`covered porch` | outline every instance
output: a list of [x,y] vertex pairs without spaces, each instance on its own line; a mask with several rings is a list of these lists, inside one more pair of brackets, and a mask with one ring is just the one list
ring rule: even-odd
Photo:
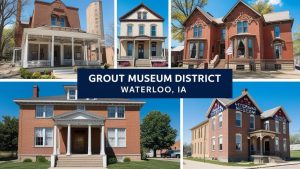
[[119,45],[120,43],[120,48],[118,58],[118,65],[126,67],[127,66],[139,66],[139,62],[141,61],[145,64],[148,63],[150,67],[151,66],[155,66],[155,64],[160,63],[165,63],[167,62],[166,51],[165,41],[165,37],[154,37],[142,36],[139,36],[135,37],[124,37],[120,38]]
[[21,60],[16,60],[20,57],[16,56],[13,56],[13,62],[21,62],[22,67],[26,68],[39,67],[50,67],[73,66],[80,66],[99,65],[102,63],[101,38],[97,35],[82,32],[78,30],[71,29],[71,28],[67,30],[65,29],[42,27],[38,28],[25,28],[24,30],[22,42],[21,53]]
[[53,133],[53,153],[51,157],[51,167],[54,167],[64,165],[61,163],[68,163],[68,159],[72,161],[72,159],[80,157],[81,159],[84,158],[91,161],[96,164],[101,166],[98,167],[106,167],[105,138],[104,117],[98,116],[94,114],[88,112],[82,111],[77,111],[72,112],[64,113],[53,118],[54,122]]

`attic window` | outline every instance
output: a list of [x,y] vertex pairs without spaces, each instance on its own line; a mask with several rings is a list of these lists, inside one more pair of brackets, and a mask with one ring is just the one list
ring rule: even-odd
[[138,19],[141,19],[142,18],[141,14],[142,16],[142,12],[138,12]]
[[143,12],[143,20],[146,20],[147,18],[147,12]]
[[77,90],[75,89],[69,89],[68,92],[68,100],[77,100]]

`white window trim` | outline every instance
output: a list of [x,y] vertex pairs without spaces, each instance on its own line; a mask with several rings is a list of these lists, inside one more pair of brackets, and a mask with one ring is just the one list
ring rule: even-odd
[[[223,112],[219,113],[218,118],[218,127],[220,130],[223,126],[223,119],[224,121],[223,117],[223,113],[221,113]],[[222,116],[222,125],[221,128],[219,124],[220,122],[220,116]]]
[[[53,117],[54,115],[54,106],[52,105],[36,105],[35,112],[35,118],[38,119],[49,119]],[[38,106],[42,106],[43,108],[43,117],[37,117],[37,108]],[[50,117],[46,117],[46,108],[47,106],[51,106],[52,108],[52,116]]]
[[275,120],[275,132],[280,133],[280,129],[278,128],[280,128],[279,121],[277,120]]
[[216,128],[216,117],[214,117],[216,116],[212,117],[212,130],[214,131]]
[[[34,128],[34,147],[42,148],[46,148],[53,147],[54,139],[53,141],[54,137],[54,133],[53,128],[41,127],[38,127]],[[36,145],[36,134],[35,136],[36,132],[35,134],[36,129],[42,129],[43,141],[43,145]],[[46,139],[46,129],[51,129],[52,131],[52,145],[45,145]]]
[[242,134],[238,133],[236,133],[235,136],[235,145],[236,147],[236,136],[240,136],[241,140],[241,144],[240,142],[241,146],[240,150],[238,150],[235,148],[235,150],[241,152],[243,150],[242,141],[243,143],[242,138]]
[[[250,129],[254,129],[255,131],[255,115],[251,114],[250,116],[249,127]],[[251,118],[252,116],[254,120],[253,123],[253,128],[251,128],[250,123],[251,125],[250,121],[251,123]]]
[[[287,133],[286,130],[287,132],[286,128],[287,130],[286,126],[288,126],[286,124],[288,123],[284,122],[283,123],[282,130],[284,131],[281,133],[286,134]],[[285,126],[285,127],[284,128],[284,126]]]
[[[264,122],[264,129],[268,131],[270,131],[270,127],[269,120],[268,120]],[[265,123],[268,124],[268,129],[265,128]]]
[[[68,89],[67,95],[67,99],[70,100],[77,100],[78,98],[77,99],[78,91],[77,89]],[[70,96],[70,90],[75,90],[75,99],[71,99]]]
[[[275,137],[275,152],[280,152],[280,144],[279,137]],[[276,140],[278,140],[278,150],[276,149],[277,145],[276,144]]]
[[283,151],[286,152],[287,152],[287,139],[285,138],[283,138]]
[[[224,147],[223,141],[224,143],[223,139],[223,135],[219,135],[218,140],[218,148],[219,151],[223,151]],[[222,150],[219,149],[220,147],[220,137],[222,137]]]
[[[240,114],[240,126],[237,126],[235,123],[235,126],[241,128],[242,128],[242,112],[238,111],[237,110],[235,115],[238,114]],[[236,115],[235,117],[235,122],[236,124]]]
[[[120,106],[108,106],[107,109],[107,114],[108,112],[108,108],[110,107],[114,107],[115,109],[115,117],[107,117],[107,119],[113,119],[111,120],[116,119],[114,120],[122,119],[126,119],[126,107],[122,105]],[[118,117],[118,113],[117,108],[119,107],[123,107],[124,109],[124,118],[120,118]]]
[[[215,151],[216,150],[216,141],[215,136],[213,136],[211,142],[212,140],[212,148],[211,146],[212,151]],[[215,145],[213,145],[213,141],[214,140]],[[213,147],[213,146],[214,146],[214,150]]]
[[[109,145],[109,142],[107,138],[107,143],[107,145],[106,143],[107,147],[118,148],[126,148],[127,146],[127,129],[125,128],[109,128],[106,130],[112,129],[116,130],[114,132],[115,136],[114,134],[115,140],[115,145],[113,146]],[[119,146],[118,143],[118,130],[120,129],[124,129],[125,131],[125,145],[123,146]],[[108,134],[107,137],[108,139]]]

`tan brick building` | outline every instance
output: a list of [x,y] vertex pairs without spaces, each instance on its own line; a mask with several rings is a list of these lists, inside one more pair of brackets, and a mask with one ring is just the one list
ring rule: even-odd
[[206,114],[207,120],[192,128],[192,156],[203,158],[203,153],[205,152],[209,158],[227,162],[236,161],[251,161],[253,160],[258,163],[276,161],[286,160],[290,158],[289,124],[291,121],[283,107],[281,106],[265,111],[261,110],[249,94],[246,88],[240,96],[232,100],[228,99],[214,99],[211,104]]
[[185,39],[184,43],[185,47],[184,53],[183,64],[193,68],[230,68],[236,70],[267,70],[290,69],[294,69],[293,44],[292,33],[293,19],[288,11],[275,12],[263,15],[259,13],[248,4],[242,0],[237,0],[237,2],[227,13],[224,17],[216,18],[210,13],[198,7],[196,7],[188,18],[184,23],[185,31]]
[[106,167],[106,163],[107,157],[114,156],[121,160],[125,157],[129,157],[132,160],[140,160],[140,110],[144,102],[125,99],[77,99],[77,86],[64,86],[65,95],[59,96],[39,97],[39,87],[34,85],[32,98],[20,99],[13,100],[20,106],[19,125],[18,154],[20,160],[27,158],[35,160],[37,156],[44,156],[51,159],[51,166],[79,166],[83,167],[88,166]]

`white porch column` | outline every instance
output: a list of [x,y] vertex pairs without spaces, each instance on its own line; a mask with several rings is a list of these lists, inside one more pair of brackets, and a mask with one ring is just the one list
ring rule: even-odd
[[74,39],[72,36],[72,66],[75,66],[75,59],[74,46]]
[[59,156],[60,152],[60,129],[58,126],[57,131],[57,142],[58,140],[57,145],[58,143],[57,148],[57,153]]
[[24,68],[28,68],[28,45],[29,47],[28,42],[29,35],[27,33],[25,39],[24,51],[22,51],[23,61],[23,66]]
[[89,125],[88,128],[88,155],[92,155],[91,148],[91,125]]
[[261,136],[260,139],[260,155],[263,155],[263,147],[261,146],[263,146],[262,142],[263,140]]
[[136,47],[135,43],[136,43],[134,39],[133,44],[133,54],[132,55],[134,60],[136,56],[135,53],[135,47]]
[[101,39],[98,39],[98,60],[101,64],[102,63],[102,59],[101,46]]
[[163,45],[163,57],[167,56],[166,55],[166,44],[164,40]]
[[51,67],[54,67],[54,38],[56,37],[52,36],[51,47]]
[[54,125],[53,132],[54,133],[53,140],[53,155],[57,155],[57,127],[58,126]]
[[62,43],[60,46],[60,64],[63,65],[64,63],[64,46]]
[[70,155],[71,153],[71,126],[72,125],[68,124],[68,128],[67,143],[67,154],[65,155]]
[[152,56],[151,51],[151,46],[152,48],[151,40],[149,40],[149,47],[148,45],[149,51],[149,57],[148,57],[151,61],[152,57],[151,54]]
[[104,125],[102,125],[101,128],[101,134],[100,138],[101,142],[101,146],[99,147],[101,147],[100,151],[100,155],[105,155],[105,140],[104,142],[105,138],[104,129]]

